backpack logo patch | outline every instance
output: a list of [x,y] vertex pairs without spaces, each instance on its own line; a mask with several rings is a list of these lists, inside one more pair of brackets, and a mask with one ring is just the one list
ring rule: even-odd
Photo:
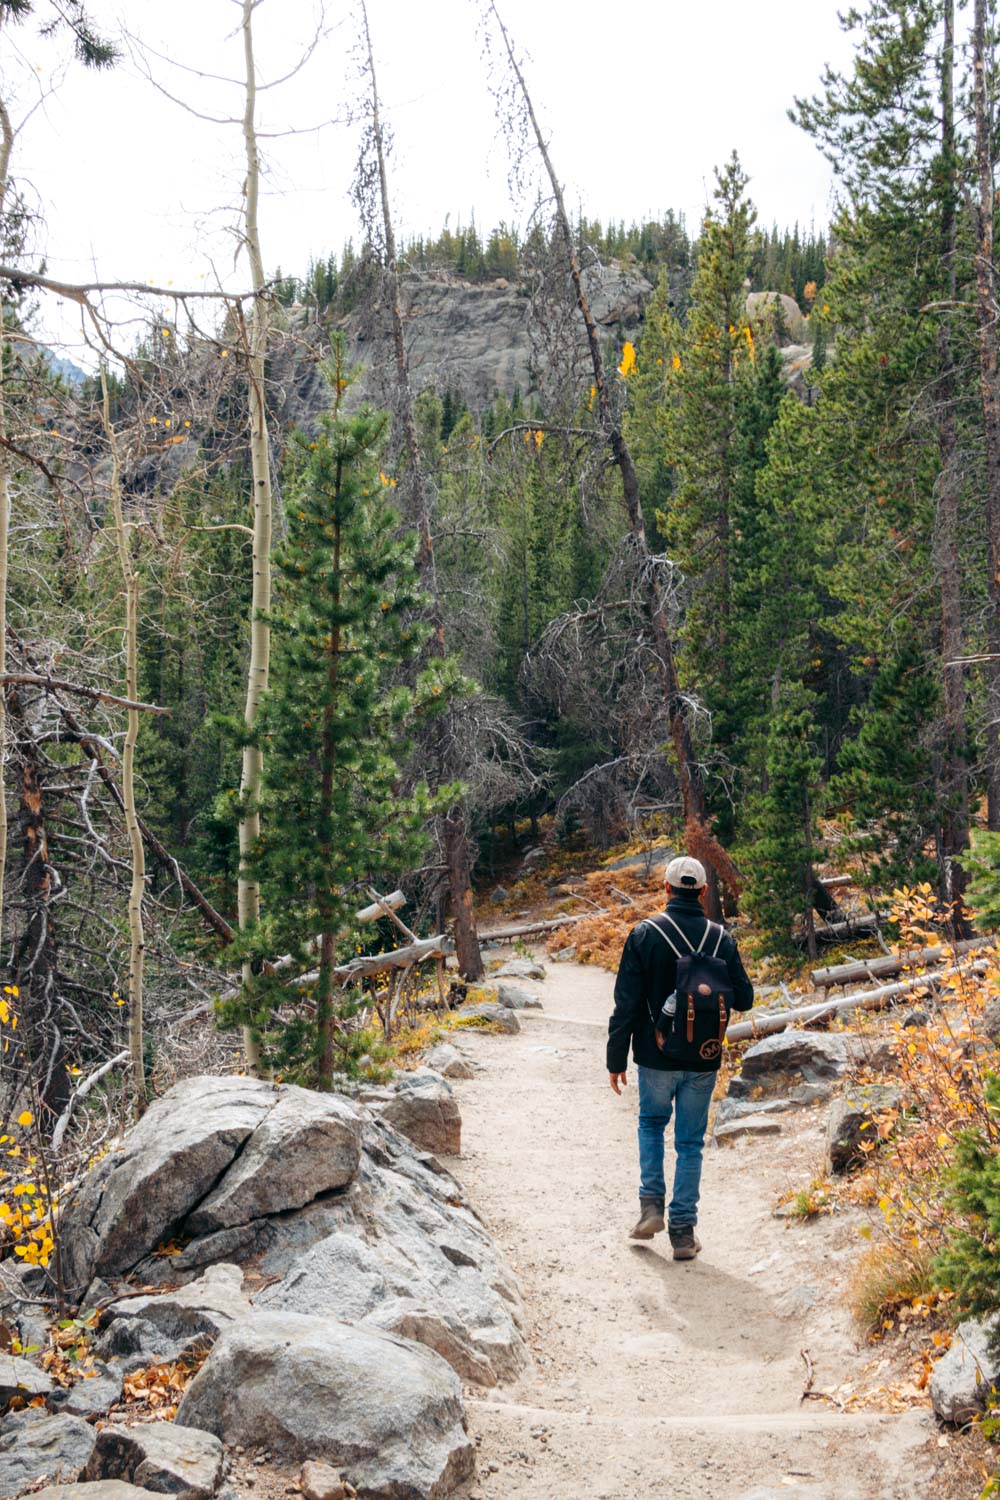
[[710,1061],[714,1060],[720,1056],[722,1048],[721,1042],[715,1038],[704,1041],[699,1050],[699,1055],[703,1060]]

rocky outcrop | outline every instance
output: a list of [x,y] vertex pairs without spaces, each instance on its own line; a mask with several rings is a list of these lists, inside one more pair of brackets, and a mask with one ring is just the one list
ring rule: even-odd
[[[178,1357],[184,1350],[212,1344],[245,1322],[250,1312],[240,1268],[251,1260],[265,1276],[280,1278],[257,1301],[300,1314],[322,1312],[425,1343],[467,1379],[486,1386],[515,1375],[526,1363],[517,1287],[495,1246],[437,1156],[457,1147],[460,1118],[449,1086],[435,1074],[415,1072],[366,1108],[364,1103],[244,1078],[188,1080],[155,1103],[116,1156],[103,1162],[65,1213],[62,1230],[64,1257],[78,1287],[93,1276],[110,1277],[134,1269],[144,1282],[182,1282],[180,1289],[113,1301],[104,1314],[96,1352],[130,1369]],[[118,1218],[131,1213],[145,1182],[175,1216],[165,1228],[138,1214],[134,1226]],[[429,1131],[421,1146],[404,1137],[386,1117],[393,1108],[410,1111],[409,1129]],[[188,1243],[168,1258],[148,1253],[166,1234]],[[346,1164],[356,1156],[357,1167],[345,1183]],[[237,1202],[249,1217],[233,1224]],[[276,1182],[289,1169],[291,1183]]]
[[828,1096],[837,1080],[847,1074],[854,1057],[849,1039],[844,1035],[807,1032],[791,1029],[765,1038],[750,1048],[743,1057],[741,1074],[730,1083],[729,1094],[734,1099],[750,1101],[779,1097],[802,1105]]
[[321,1458],[336,1466],[363,1495],[374,1500],[440,1500],[473,1473],[473,1449],[466,1435],[459,1379],[440,1358],[410,1341],[372,1329],[359,1329],[331,1319],[284,1312],[260,1312],[223,1335],[184,1396],[176,1416],[177,1425],[201,1428],[232,1444],[264,1445],[279,1458],[296,1461]]
[[950,1347],[943,1357],[935,1364],[930,1383],[931,1402],[936,1415],[945,1422],[960,1425],[970,1422],[984,1410],[991,1390],[1000,1380],[1000,1362],[992,1351],[991,1344],[996,1335],[996,1329],[990,1324],[971,1319],[960,1324],[954,1333]]
[[752,322],[764,322],[774,326],[782,342],[800,345],[805,342],[808,328],[808,324],[796,300],[787,294],[770,291],[750,292],[746,300],[746,315]]

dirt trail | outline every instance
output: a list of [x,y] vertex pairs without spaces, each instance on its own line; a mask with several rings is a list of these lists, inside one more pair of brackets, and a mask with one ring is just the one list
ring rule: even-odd
[[464,1151],[455,1168],[521,1280],[534,1366],[516,1386],[488,1394],[469,1392],[471,1427],[479,1446],[479,1479],[464,1493],[486,1500],[617,1500],[647,1495],[683,1500],[758,1500],[771,1495],[827,1500],[907,1500],[934,1493],[934,1427],[928,1412],[843,1414],[825,1401],[802,1401],[807,1347],[816,1367],[815,1386],[828,1388],[856,1375],[871,1353],[858,1350],[841,1303],[843,1276],[858,1248],[857,1230],[828,1221],[806,1224],[775,1220],[770,1213],[783,1188],[806,1186],[821,1168],[822,1115],[782,1116],[782,1135],[706,1150],[699,1230],[705,1249],[696,1263],[673,1263],[665,1235],[642,1247],[626,1239],[637,1210],[636,1099],[634,1068],[625,1099],[612,1095],[604,1069],[604,1040],[611,1001],[612,976],[593,968],[557,963],[539,988],[546,1010],[519,1013],[523,1029],[517,1037],[467,1033],[461,1043],[482,1068],[475,1079],[460,1085]]

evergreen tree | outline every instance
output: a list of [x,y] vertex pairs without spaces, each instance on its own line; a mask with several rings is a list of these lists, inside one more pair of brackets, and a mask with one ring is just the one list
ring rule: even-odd
[[817,801],[822,763],[815,749],[815,725],[810,695],[795,683],[779,690],[768,727],[764,760],[764,785],[748,799],[744,856],[747,884],[742,900],[746,910],[757,923],[761,950],[777,955],[793,955],[792,922],[797,914],[805,919],[810,957],[816,952],[812,921],[814,883],[813,866],[821,854],[816,834]]
[[[990,1320],[1000,1309],[1000,1154],[996,1132],[965,1131],[959,1139],[951,1179],[950,1208],[967,1219],[966,1227],[949,1229],[947,1246],[935,1262],[935,1280],[955,1294],[957,1306],[966,1315]],[[995,1118],[1000,1109],[1000,1076],[987,1072],[984,1082],[985,1105]],[[993,1352],[1000,1355],[1000,1326],[994,1326],[990,1335]]]
[[436,663],[423,672],[414,691],[393,685],[393,672],[416,653],[424,636],[412,617],[420,604],[412,538],[399,538],[377,465],[386,420],[366,409],[348,420],[337,404],[314,440],[295,435],[285,484],[289,534],[276,555],[281,594],[271,618],[274,646],[270,686],[259,719],[259,734],[266,747],[264,800],[267,830],[253,856],[262,891],[263,921],[251,940],[258,955],[290,950],[300,971],[318,968],[317,977],[294,982],[294,971],[261,976],[226,1014],[255,1028],[274,1066],[296,1072],[329,1089],[335,1070],[350,1068],[372,1040],[344,1027],[357,997],[340,998],[335,970],[352,930],[352,913],[369,882],[392,881],[418,858],[430,798],[422,787],[409,798],[399,794],[400,762],[406,722],[420,709],[444,700],[450,668]]
[[934,878],[936,865],[924,853],[926,842],[933,839],[937,807],[932,754],[928,744],[938,705],[938,689],[916,644],[908,642],[878,670],[863,709],[857,712],[858,733],[840,750],[839,773],[831,785],[831,797],[849,809],[854,827],[846,848],[863,856],[865,886],[881,891]]

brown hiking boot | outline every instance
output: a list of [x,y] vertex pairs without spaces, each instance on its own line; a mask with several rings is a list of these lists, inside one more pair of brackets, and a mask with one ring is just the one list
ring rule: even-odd
[[669,1236],[673,1252],[673,1259],[678,1261],[695,1259],[702,1247],[700,1242],[695,1235],[694,1226],[686,1225],[675,1227],[671,1226],[669,1230]]
[[664,1201],[657,1199],[640,1199],[641,1210],[639,1219],[630,1234],[630,1238],[640,1240],[649,1240],[656,1234],[663,1231],[665,1227],[664,1212]]

